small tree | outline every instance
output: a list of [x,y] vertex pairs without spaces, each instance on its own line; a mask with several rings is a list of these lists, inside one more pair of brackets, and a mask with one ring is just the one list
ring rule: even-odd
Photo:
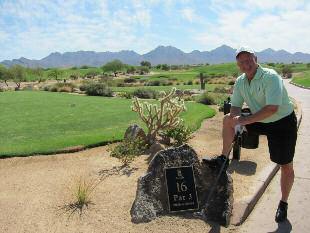
[[4,81],[4,82],[8,88],[8,84],[7,81],[12,78],[10,75],[10,73],[6,67],[0,64],[0,82]]
[[148,61],[141,61],[141,64],[140,62],[141,66],[145,66],[149,68],[151,68],[151,63]]
[[41,83],[43,80],[44,72],[43,68],[37,67],[39,68],[36,68],[33,70],[32,71],[34,75],[38,78],[38,82]]
[[114,60],[112,61],[107,63],[101,67],[103,70],[103,72],[113,72],[115,77],[116,77],[118,72],[119,72],[123,69],[125,68],[125,64],[124,64],[119,60]]
[[292,76],[292,70],[290,66],[286,65],[284,66],[283,66],[281,71],[284,77],[289,78],[293,77]]
[[175,95],[176,90],[174,87],[169,93],[163,92],[163,97],[159,99],[159,105],[155,104],[151,104],[147,102],[141,102],[136,96],[133,102],[132,110],[138,113],[140,118],[146,125],[148,130],[147,135],[147,143],[150,145],[154,143],[159,132],[160,131],[176,127],[182,122],[181,118],[179,116],[180,113],[186,110],[185,106],[184,101]]
[[138,68],[139,70],[139,74],[142,75],[148,73],[149,73],[149,68],[145,66],[142,66]]
[[169,71],[170,69],[170,67],[166,64],[162,64],[161,67],[162,70]]
[[14,66],[10,67],[9,71],[11,74],[16,85],[16,90],[19,90],[21,85],[21,82],[26,80],[25,68],[19,65],[12,65]]
[[129,74],[134,74],[136,70],[137,69],[133,66],[128,66],[127,69],[126,73],[127,72]]
[[55,68],[53,69],[48,73],[48,77],[52,79],[56,79],[54,80],[58,81],[62,79],[62,77],[63,72],[62,71]]

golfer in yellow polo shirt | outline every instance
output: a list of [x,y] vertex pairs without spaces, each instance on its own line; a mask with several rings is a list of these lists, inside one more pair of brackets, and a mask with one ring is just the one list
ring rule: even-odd
[[[234,138],[236,125],[241,125],[245,126],[246,130],[252,133],[267,135],[270,159],[281,166],[281,188],[282,196],[276,212],[275,221],[281,222],[287,219],[287,202],[294,180],[293,160],[297,135],[297,122],[292,103],[290,100],[282,79],[275,70],[264,68],[257,63],[257,58],[253,50],[248,47],[241,47],[236,52],[236,58],[237,64],[243,74],[237,78],[231,100],[231,107],[230,114],[225,115],[223,122],[223,144],[222,155],[216,158],[218,164],[227,162],[225,167],[227,168],[229,160],[225,159],[229,154],[232,142]],[[241,108],[245,102],[253,114],[249,116],[241,116]]]

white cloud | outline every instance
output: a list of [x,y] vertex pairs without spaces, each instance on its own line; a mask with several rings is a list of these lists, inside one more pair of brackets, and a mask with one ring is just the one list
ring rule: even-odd
[[[295,3],[287,4],[277,2],[269,5],[268,9],[276,7],[280,8],[283,10],[278,10],[276,14],[268,11],[257,11],[256,7],[250,8],[249,5],[257,3],[254,1],[247,1],[243,6],[247,8],[242,10],[241,7],[232,5],[216,6],[213,5],[213,9],[218,13],[218,22],[212,25],[205,31],[194,36],[195,40],[205,46],[205,49],[210,49],[225,44],[232,46],[236,48],[243,44],[246,44],[253,47],[257,51],[259,51],[270,47],[274,49],[284,49],[293,52],[299,51],[306,52],[310,52],[310,30],[308,30],[310,23],[310,17],[309,4],[300,9],[299,8],[302,3],[297,4],[297,1],[292,1]],[[219,0],[213,2],[219,4]],[[267,7],[263,3],[261,7]]]
[[195,17],[195,13],[193,9],[191,8],[185,8],[181,10],[180,10],[182,17],[187,20],[191,22],[193,21]]

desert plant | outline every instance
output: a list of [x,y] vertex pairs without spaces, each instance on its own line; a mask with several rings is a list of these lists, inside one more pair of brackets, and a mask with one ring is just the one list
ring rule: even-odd
[[136,156],[143,154],[146,149],[147,149],[147,145],[145,143],[142,139],[138,137],[139,138],[133,139],[129,139],[125,138],[122,142],[118,143],[114,148],[110,148],[111,151],[110,156],[117,158],[120,160],[123,166],[129,166],[129,164],[133,161]]
[[144,99],[156,99],[158,95],[158,92],[154,90],[150,89],[141,88],[134,90],[134,92],[132,94],[133,96]]
[[163,136],[166,137],[172,138],[174,140],[174,144],[177,146],[179,146],[187,142],[191,137],[192,132],[193,134],[193,130],[186,126],[185,126],[183,122],[177,126],[173,128],[163,131]]
[[72,190],[73,201],[69,204],[65,206],[65,209],[70,210],[73,212],[71,214],[78,210],[81,216],[84,207],[88,207],[88,206],[91,202],[91,196],[97,186],[100,182],[101,181],[97,182],[93,179],[88,179],[84,177],[80,176],[77,180],[73,185]]
[[215,93],[227,93],[228,92],[228,88],[227,90],[226,88],[222,86],[217,86],[219,87],[215,87],[214,90]]
[[144,84],[146,86],[160,86],[161,82],[158,80],[152,80],[154,81],[150,81]]
[[208,93],[209,92],[204,92],[204,93],[199,96],[198,95],[197,102],[200,103],[207,105],[212,105],[216,104],[216,102],[215,98]]
[[81,86],[80,89],[81,90],[84,89],[87,95],[92,96],[103,96],[112,97],[113,95],[113,91],[103,83],[94,83],[92,82],[87,84],[81,89]]
[[131,78],[126,78],[124,79],[124,83],[135,83],[136,81],[136,79],[134,78],[129,77]]
[[289,78],[293,77],[292,76],[292,68],[288,65],[286,65],[282,67],[281,71],[284,77]]
[[150,145],[155,141],[156,137],[160,131],[175,127],[179,125],[181,121],[179,114],[186,110],[184,100],[180,98],[175,95],[176,89],[173,87],[170,93],[162,92],[162,98],[159,99],[159,105],[146,102],[142,102],[137,98],[134,99],[132,107],[132,110],[138,113],[141,120],[145,123],[148,130],[147,135],[147,141]]

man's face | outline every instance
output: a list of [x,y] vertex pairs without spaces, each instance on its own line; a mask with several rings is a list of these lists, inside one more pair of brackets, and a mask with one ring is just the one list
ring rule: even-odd
[[246,73],[247,74],[252,74],[256,72],[257,64],[257,60],[256,56],[250,53],[244,52],[243,52],[239,54],[237,58],[237,64],[242,72]]

